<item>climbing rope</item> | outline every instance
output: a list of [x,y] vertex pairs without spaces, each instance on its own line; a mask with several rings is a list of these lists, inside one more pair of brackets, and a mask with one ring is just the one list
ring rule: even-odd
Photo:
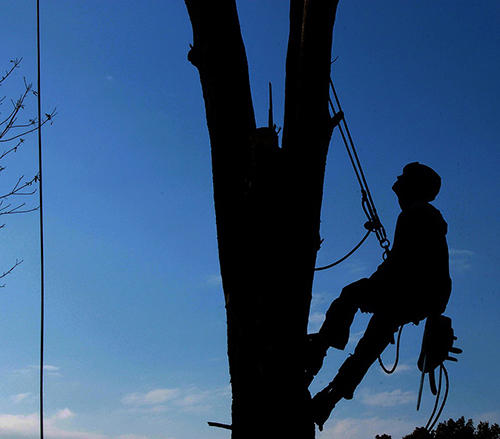
[[359,243],[348,253],[344,256],[338,260],[328,265],[320,267],[315,268],[315,271],[319,271],[328,269],[333,267],[339,264],[348,258],[360,248],[363,243],[364,243],[371,233],[371,231],[367,231],[367,232]]
[[[446,403],[449,391],[449,378],[447,370],[443,363],[440,367],[439,381],[435,404],[431,415],[425,427],[426,430],[430,432],[434,427],[442,412]],[[444,397],[440,407],[438,411],[437,410],[439,403],[440,396],[442,389],[442,378],[444,374],[446,384]]]
[[366,240],[372,231],[376,234],[380,246],[384,249],[383,256],[385,260],[389,253],[390,242],[387,237],[386,231],[381,222],[379,217],[365,176],[353,141],[345,119],[339,99],[331,79],[330,80],[330,89],[334,99],[329,96],[329,102],[330,108],[333,114],[331,120],[339,118],[338,127],[344,144],[357,179],[359,184],[362,198],[361,204],[364,212],[368,220],[364,225],[368,232],[362,239],[348,254],[331,264],[321,267],[315,268],[315,271],[325,270],[341,263],[353,254]]
[[404,325],[401,325],[399,329],[397,338],[396,347],[396,354],[394,363],[391,369],[386,368],[382,360],[381,356],[378,357],[378,360],[381,367],[386,374],[390,374],[394,373],[397,367],[399,361],[400,347],[400,341],[402,332]]
[[[432,430],[440,417],[446,403],[449,391],[449,378],[447,370],[443,363],[440,367],[439,379],[435,402],[432,412],[424,429],[428,432]],[[394,363],[391,369],[386,368],[380,355],[378,360],[381,367],[386,374],[391,374],[395,372],[399,361],[400,345],[400,340],[404,324],[399,328],[396,346],[396,355]],[[445,378],[445,393],[440,406],[439,407],[439,402],[442,390],[443,375]],[[417,411],[420,406],[421,389],[420,388],[417,406]]]
[[[386,232],[380,220],[366,179],[353,141],[344,116],[343,116],[339,125],[339,130],[360,186],[362,197],[362,206],[369,222],[364,224],[367,230],[374,231],[381,247],[388,254],[390,243],[387,237]],[[336,107],[330,97],[329,99],[330,106],[334,115],[341,112],[343,114],[342,108],[332,80],[330,78],[330,88],[335,99]]]

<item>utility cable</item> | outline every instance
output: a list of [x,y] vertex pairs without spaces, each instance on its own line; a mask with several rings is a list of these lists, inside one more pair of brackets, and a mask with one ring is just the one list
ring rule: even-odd
[[38,163],[39,167],[38,171],[39,189],[39,203],[40,253],[41,296],[40,325],[40,379],[39,386],[40,398],[39,402],[40,406],[40,438],[44,439],[44,428],[43,423],[44,415],[43,411],[44,405],[44,334],[45,300],[44,253],[44,238],[43,215],[43,193],[42,162],[42,121],[41,76],[41,52],[40,29],[40,0],[37,0],[37,64],[38,88],[37,92],[38,102]]

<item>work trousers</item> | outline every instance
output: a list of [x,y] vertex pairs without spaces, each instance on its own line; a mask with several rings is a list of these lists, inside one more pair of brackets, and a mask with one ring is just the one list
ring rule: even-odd
[[[363,336],[359,341],[353,354],[347,358],[340,368],[336,376],[329,387],[337,393],[346,399],[351,399],[356,388],[372,365],[390,343],[394,341],[394,334],[400,326],[413,321],[402,313],[398,314],[395,309],[387,306],[376,306],[376,291],[370,291],[370,279],[363,279],[344,288],[339,298],[333,301],[326,315],[325,321],[320,330],[321,336],[329,345],[338,349],[344,349],[348,341],[350,328],[356,313],[359,309],[364,312],[372,312],[373,314]],[[383,299],[379,304],[383,303]]]

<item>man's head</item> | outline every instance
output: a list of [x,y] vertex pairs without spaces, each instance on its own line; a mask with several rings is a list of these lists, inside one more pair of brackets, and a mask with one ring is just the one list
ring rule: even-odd
[[392,188],[398,197],[404,204],[413,203],[419,201],[433,201],[439,192],[441,185],[441,178],[434,170],[427,166],[417,162],[413,162],[406,165],[403,169],[403,173],[397,179]]

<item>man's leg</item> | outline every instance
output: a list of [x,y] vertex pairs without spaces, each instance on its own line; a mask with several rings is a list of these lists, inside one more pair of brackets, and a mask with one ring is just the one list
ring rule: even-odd
[[325,320],[319,331],[320,336],[332,347],[338,349],[343,350],[349,340],[349,332],[356,313],[360,307],[364,310],[370,311],[370,307],[369,303],[373,298],[376,292],[370,290],[370,283],[368,279],[361,279],[356,282],[350,284],[343,288],[338,298],[334,300],[327,311]]
[[328,311],[327,311],[325,320],[320,330],[317,334],[311,334],[308,340],[308,344],[306,348],[306,378],[309,384],[322,367],[323,361],[329,347],[333,347],[342,350],[345,348],[349,338],[350,326],[359,307],[369,307],[366,297],[371,297],[369,294],[369,283],[367,279],[362,279],[343,288],[339,297],[332,302]]
[[393,339],[393,334],[397,331],[399,324],[393,319],[383,315],[375,314],[371,319],[363,336],[358,343],[353,354],[343,363],[333,381],[313,398],[312,403],[313,416],[316,423],[322,428],[336,404],[341,399],[352,399],[355,389],[362,380],[370,367],[381,354]]
[[320,336],[326,341],[328,345],[340,350],[344,349],[349,339],[350,327],[359,308],[371,308],[364,302],[370,302],[371,296],[377,293],[370,290],[370,285],[368,279],[362,279],[344,287],[339,297],[333,301],[326,314],[325,320],[319,332]]

